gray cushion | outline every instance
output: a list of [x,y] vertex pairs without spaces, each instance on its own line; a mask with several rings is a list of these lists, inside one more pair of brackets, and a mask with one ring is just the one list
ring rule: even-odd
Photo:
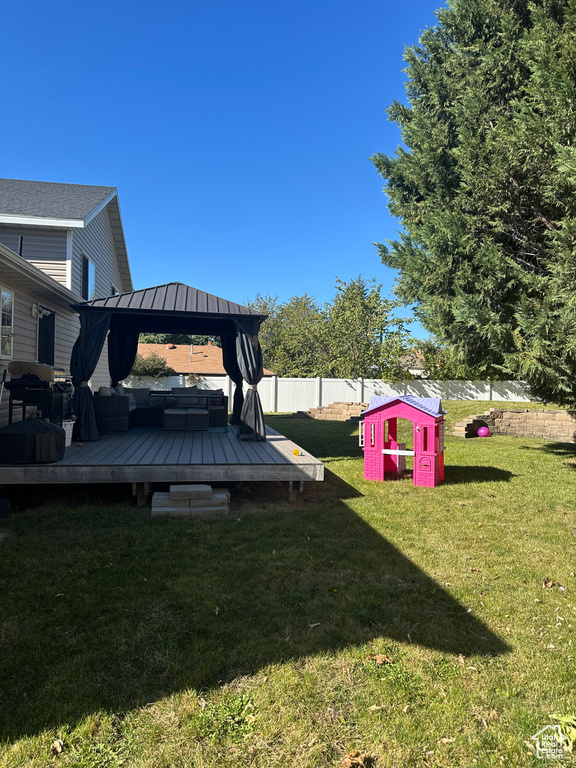
[[195,384],[194,386],[181,388],[171,388],[171,392],[173,395],[184,396],[182,395],[189,396],[193,396],[197,394],[197,387]]
[[131,388],[133,389],[127,390],[133,394],[137,404],[140,405],[148,405],[149,401],[150,389],[148,388]]

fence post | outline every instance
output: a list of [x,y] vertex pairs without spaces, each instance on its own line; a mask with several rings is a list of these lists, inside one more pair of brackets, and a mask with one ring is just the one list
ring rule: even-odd
[[364,390],[365,386],[364,377],[360,377],[360,397],[359,402],[362,403],[364,402]]
[[316,407],[319,407],[318,408],[322,406],[322,379],[321,377],[317,377],[317,384],[316,401],[317,399]]
[[273,412],[276,413],[278,412],[278,376],[274,375],[272,378],[272,383],[273,389],[272,398]]

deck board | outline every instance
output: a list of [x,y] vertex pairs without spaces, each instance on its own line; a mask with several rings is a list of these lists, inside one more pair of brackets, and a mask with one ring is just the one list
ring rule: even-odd
[[0,465],[0,484],[22,484],[102,482],[189,482],[275,480],[323,480],[324,468],[322,462],[305,452],[301,457],[292,453],[298,446],[284,436],[267,427],[268,441],[254,442],[237,439],[235,426],[227,432],[198,432],[164,431],[157,428],[131,430],[126,433],[106,434],[99,442],[85,443],[80,448],[75,441],[60,461],[48,464],[24,465]]

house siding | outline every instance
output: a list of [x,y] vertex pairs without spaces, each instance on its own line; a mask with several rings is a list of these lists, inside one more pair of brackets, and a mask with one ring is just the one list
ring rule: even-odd
[[[3,282],[1,287],[14,293],[14,322],[13,353],[11,358],[0,358],[0,378],[11,360],[34,361],[37,357],[37,346],[38,320],[32,316],[32,305],[38,303],[38,299],[32,295],[16,289],[7,282]],[[55,366],[63,369],[66,374],[70,374],[70,360],[72,347],[78,335],[79,327],[78,317],[72,311],[68,312],[53,306],[48,302],[42,301],[42,305],[55,313]],[[0,427],[8,423],[9,392],[5,389],[0,406]]]
[[66,287],[66,241],[67,235],[66,230],[43,229],[20,227],[10,227],[0,226],[0,242],[16,253],[19,253],[20,237],[22,237],[22,257],[31,264],[40,269]]
[[111,224],[107,207],[90,221],[85,229],[73,229],[72,246],[72,264],[70,289],[81,297],[82,256],[86,256],[94,264],[95,270],[96,297],[106,297],[110,295],[112,286],[119,292],[122,285],[118,265]]

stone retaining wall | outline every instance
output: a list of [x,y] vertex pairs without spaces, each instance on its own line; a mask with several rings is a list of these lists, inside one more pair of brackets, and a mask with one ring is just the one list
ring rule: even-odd
[[[550,440],[567,443],[576,443],[576,412],[560,410],[536,410],[492,408],[488,414],[472,416],[468,421],[468,427],[476,422],[480,425],[484,424],[489,427],[492,434],[500,434]],[[468,429],[466,436],[474,436],[470,433],[477,430]]]

